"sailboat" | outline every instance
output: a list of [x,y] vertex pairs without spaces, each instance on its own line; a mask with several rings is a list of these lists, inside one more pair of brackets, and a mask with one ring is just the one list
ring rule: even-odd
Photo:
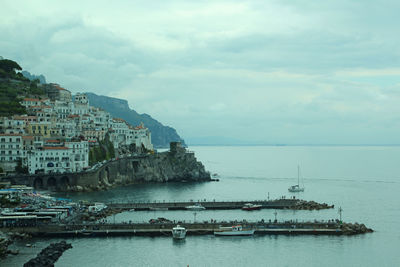
[[302,192],[304,191],[304,187],[300,187],[299,181],[300,173],[300,168],[298,165],[298,183],[295,185],[289,187],[288,190],[290,192]]

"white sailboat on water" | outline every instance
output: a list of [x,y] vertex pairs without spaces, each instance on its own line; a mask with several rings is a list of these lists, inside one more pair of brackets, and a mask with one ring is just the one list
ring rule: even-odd
[[299,181],[300,173],[300,168],[298,165],[298,183],[295,185],[289,187],[288,190],[290,192],[302,192],[304,191],[304,187],[300,187]]

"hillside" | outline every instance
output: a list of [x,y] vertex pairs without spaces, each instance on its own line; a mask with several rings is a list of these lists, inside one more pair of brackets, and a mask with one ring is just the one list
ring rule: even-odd
[[184,140],[179,136],[174,128],[167,126],[165,126],[147,114],[139,114],[134,110],[130,109],[127,101],[122,99],[115,98],[104,96],[100,96],[93,93],[86,93],[89,99],[90,105],[103,109],[110,113],[112,116],[124,119],[125,120],[132,125],[139,125],[142,121],[144,125],[150,129],[152,136],[152,142],[154,146],[159,148],[164,147],[168,147],[170,142],[175,141],[180,141],[185,146]]
[[21,73],[18,73],[14,70],[21,70],[22,68],[15,62],[11,60],[4,59],[0,59],[0,116],[7,116],[19,114],[25,114],[26,112],[25,108],[19,103],[23,97],[36,97],[44,95],[43,90],[37,86],[38,81],[31,81],[23,76]]

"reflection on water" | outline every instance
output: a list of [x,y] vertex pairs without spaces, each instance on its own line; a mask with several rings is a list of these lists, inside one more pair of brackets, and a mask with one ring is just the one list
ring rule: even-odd
[[185,245],[186,241],[186,239],[176,239],[172,238],[172,242],[174,246],[179,246],[177,247]]

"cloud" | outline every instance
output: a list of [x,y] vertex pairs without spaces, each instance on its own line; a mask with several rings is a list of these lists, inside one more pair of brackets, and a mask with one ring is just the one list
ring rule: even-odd
[[183,137],[226,136],[235,139],[249,139],[269,143],[344,143],[355,142],[384,143],[398,143],[399,121],[399,53],[397,48],[400,38],[397,34],[397,12],[399,5],[396,1],[373,2],[325,1],[167,1],[120,1],[111,4],[106,1],[71,1],[64,3],[49,1],[25,1],[17,2],[4,0],[0,12],[0,52],[3,57],[13,59],[32,73],[45,75],[48,81],[57,82],[74,92],[88,91],[128,99],[131,106],[138,111],[150,114],[164,123],[176,127]]

